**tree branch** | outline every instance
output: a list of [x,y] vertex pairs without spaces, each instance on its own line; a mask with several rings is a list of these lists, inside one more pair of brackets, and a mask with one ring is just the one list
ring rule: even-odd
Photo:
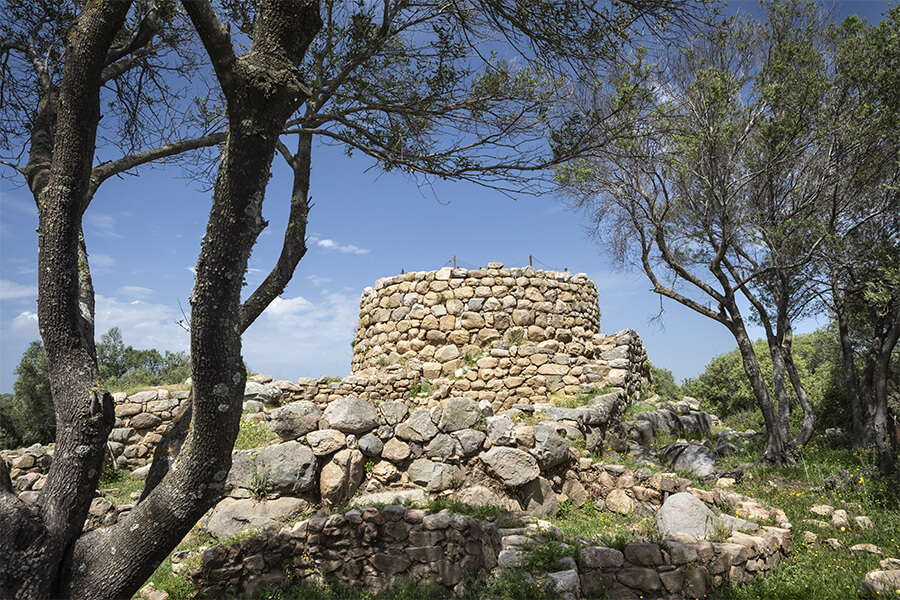
[[218,78],[222,84],[223,92],[229,94],[231,86],[225,83],[231,81],[236,58],[228,29],[222,24],[208,0],[183,0],[182,3],[200,37],[203,44],[210,58]]
[[158,8],[155,0],[147,0],[147,10],[139,25],[138,30],[133,33],[129,41],[125,44],[117,48],[112,48],[108,51],[106,59],[106,65],[109,66],[125,56],[134,52],[148,45],[159,30],[160,17]]
[[121,158],[117,160],[101,164],[94,168],[92,172],[90,188],[90,194],[93,195],[102,183],[110,177],[127,171],[135,167],[164,158],[180,154],[187,151],[215,145],[225,141],[227,133],[221,132],[201,137],[178,141]]

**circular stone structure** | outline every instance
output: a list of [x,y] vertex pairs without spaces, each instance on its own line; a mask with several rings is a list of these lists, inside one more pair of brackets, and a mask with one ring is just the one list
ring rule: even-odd
[[495,340],[526,341],[534,344],[555,339],[573,356],[581,355],[590,347],[599,327],[598,293],[595,285],[586,274],[537,270],[530,267],[506,269],[500,263],[491,263],[487,269],[470,270],[445,268],[429,272],[412,272],[378,280],[374,287],[366,287],[362,294],[352,362],[353,373],[401,360],[442,361],[475,355]]

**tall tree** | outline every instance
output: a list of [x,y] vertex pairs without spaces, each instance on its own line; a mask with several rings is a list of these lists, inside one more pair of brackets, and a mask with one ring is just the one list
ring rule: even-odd
[[[241,334],[284,287],[297,262],[279,270],[277,285],[267,285],[242,305],[241,291],[251,249],[264,226],[262,209],[271,163],[289,118],[312,96],[314,82],[303,66],[308,50],[330,15],[316,0],[263,0],[257,4],[224,3],[228,6],[248,7],[250,49],[243,53],[209,1],[187,0],[182,5],[208,56],[221,91],[227,125],[213,189],[212,207],[197,266],[190,325],[193,407],[182,453],[174,468],[116,526],[84,533],[82,529],[99,477],[104,445],[114,419],[110,394],[100,386],[93,327],[93,295],[81,222],[100,180],[150,157],[140,152],[118,162],[94,166],[101,112],[101,88],[145,53],[163,7],[147,0],[129,21],[130,1],[99,0],[72,8],[70,24],[46,32],[43,18],[23,39],[3,40],[2,53],[21,52],[40,76],[36,105],[19,107],[32,120],[26,167],[6,162],[24,174],[38,205],[39,323],[48,359],[57,425],[55,458],[35,507],[27,506],[13,491],[5,461],[0,464],[0,596],[23,598],[129,598],[206,510],[218,500],[231,463],[231,451],[238,428],[246,372],[241,357]],[[414,5],[386,1],[382,7],[387,15],[410,7],[426,17],[436,10],[453,16],[450,22],[467,36],[479,31],[504,40],[523,40],[526,61],[578,61],[587,49],[611,49],[636,19],[658,20],[684,8],[680,0],[629,0],[603,7],[577,2],[531,2],[527,6],[496,3]],[[55,41],[56,50],[40,55],[27,36],[37,30]],[[386,19],[388,31],[351,28],[343,33],[351,50],[355,35],[385,37],[391,29]],[[157,158],[176,152],[169,145],[148,151]],[[360,76],[360,83],[385,76],[376,70]],[[491,134],[502,148],[504,131]],[[290,223],[306,220],[302,210]],[[288,224],[290,244],[298,243]]]
[[[735,337],[769,437],[765,459],[777,463],[793,460],[793,449],[809,440],[815,423],[813,409],[791,357],[792,320],[808,311],[816,290],[807,284],[816,257],[838,230],[837,221],[859,224],[870,218],[853,209],[858,197],[831,194],[841,176],[835,152],[851,138],[834,116],[846,114],[832,90],[844,76],[813,7],[790,1],[765,3],[768,20],[761,26],[734,17],[695,39],[693,44],[662,58],[665,69],[640,55],[629,69],[620,71],[610,86],[595,92],[580,120],[573,120],[569,135],[557,143],[587,146],[594,157],[573,162],[557,173],[564,190],[589,211],[601,233],[607,232],[616,257],[623,263],[635,259],[653,283],[653,290],[723,324]],[[773,366],[775,406],[747,332],[739,297],[751,303],[750,315],[765,327]],[[790,384],[804,409],[804,423],[793,440],[788,439]],[[876,124],[877,136],[892,136],[884,122]],[[874,75],[875,64],[864,63]]]
[[[857,18],[848,19],[832,31],[836,62],[840,75],[831,92],[841,110],[833,112],[835,125],[843,134],[833,146],[834,167],[839,176],[835,179],[823,217],[834,223],[834,233],[823,247],[816,274],[823,291],[824,305],[836,315],[843,355],[843,372],[851,407],[854,445],[874,444],[878,451],[880,469],[887,474],[897,469],[887,436],[887,390],[891,360],[900,336],[900,163],[900,100],[895,93],[900,80],[895,66],[900,59],[900,8],[893,6],[877,26],[871,26]],[[848,201],[849,207],[842,211],[834,208]]]

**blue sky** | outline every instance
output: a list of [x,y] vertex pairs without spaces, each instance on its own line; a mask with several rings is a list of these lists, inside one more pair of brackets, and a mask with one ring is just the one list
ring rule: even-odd
[[[249,369],[287,379],[349,374],[351,348],[362,290],[380,278],[405,271],[434,270],[446,265],[456,254],[460,266],[485,265],[490,261],[524,265],[533,254],[536,268],[545,266],[586,273],[599,287],[602,332],[613,332],[628,327],[638,331],[654,364],[671,369],[678,380],[699,374],[712,357],[736,346],[725,328],[669,300],[663,300],[665,328],[648,322],[660,310],[660,301],[641,272],[616,272],[598,244],[587,235],[581,217],[551,195],[513,199],[472,184],[448,182],[422,189],[401,174],[379,174],[363,156],[347,157],[340,148],[319,145],[314,149],[311,194],[314,205],[309,218],[310,249],[286,290],[245,334],[243,354]],[[104,182],[86,214],[84,226],[97,298],[97,337],[114,325],[121,328],[126,345],[163,350],[187,350],[188,334],[175,323],[183,317],[178,303],[187,310],[195,265],[210,204],[210,194],[182,177],[178,168],[158,168]],[[39,338],[36,317],[37,214],[29,191],[5,179],[0,180],[0,392],[12,392],[13,372],[29,342]],[[270,222],[252,256],[247,281],[250,291],[263,279],[278,256],[289,202],[290,177],[277,156],[263,214]],[[838,4],[839,15],[858,13],[876,21],[888,2],[860,0]],[[810,331],[822,323],[804,322],[797,330]]]

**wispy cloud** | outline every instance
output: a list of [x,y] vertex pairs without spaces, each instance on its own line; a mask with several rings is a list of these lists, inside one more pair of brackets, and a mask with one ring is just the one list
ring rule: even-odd
[[317,234],[312,234],[309,238],[310,241],[314,243],[319,247],[329,251],[334,251],[346,254],[354,254],[356,255],[367,254],[371,251],[368,249],[360,248],[354,245],[348,244],[342,244],[334,240],[326,238],[322,238]]
[[115,217],[104,213],[94,212],[89,212],[85,214],[85,220],[91,228],[99,234],[105,237],[118,238],[122,237],[118,230]]
[[319,287],[331,282],[332,281],[330,278],[322,277],[315,275],[309,275],[305,278],[312,283],[314,287]]
[[0,279],[0,300],[8,300],[25,298],[29,299],[33,299],[37,297],[37,290],[36,286],[24,285],[8,280]]
[[149,288],[138,286],[122,286],[117,291],[118,294],[140,300],[145,300],[155,294],[154,290]]
[[116,259],[106,254],[97,253],[89,255],[89,264],[93,270],[102,270],[111,269],[116,263]]

